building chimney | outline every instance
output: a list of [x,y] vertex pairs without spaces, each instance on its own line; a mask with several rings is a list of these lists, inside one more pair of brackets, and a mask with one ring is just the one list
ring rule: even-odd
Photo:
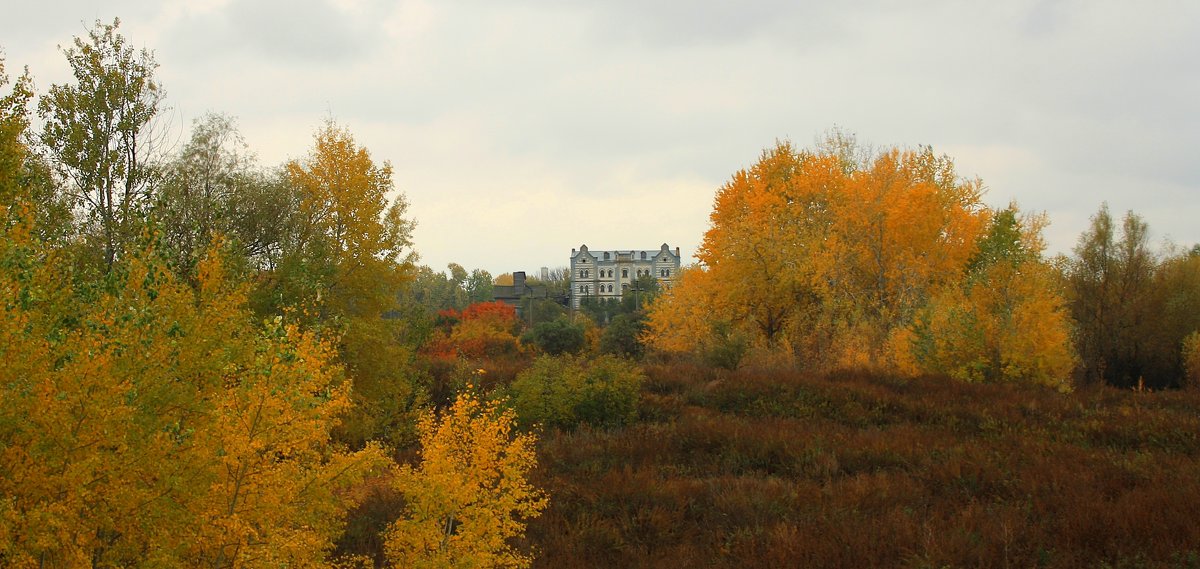
[[513,273],[513,283],[515,291],[519,294],[524,291],[526,279],[526,275],[524,271],[517,271]]

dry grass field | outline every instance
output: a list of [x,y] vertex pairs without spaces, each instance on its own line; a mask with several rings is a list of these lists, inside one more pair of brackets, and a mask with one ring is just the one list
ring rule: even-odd
[[821,377],[789,372],[744,370],[732,373],[685,365],[648,365],[638,422],[622,429],[543,433],[535,481],[552,495],[550,508],[530,525],[527,541],[536,551],[535,568],[592,567],[1200,567],[1200,392],[1137,392],[1107,388],[1084,389],[1068,395],[1030,386],[969,384],[938,378],[904,380],[848,372]]

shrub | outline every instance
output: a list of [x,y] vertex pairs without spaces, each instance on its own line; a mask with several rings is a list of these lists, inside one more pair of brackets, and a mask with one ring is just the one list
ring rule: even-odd
[[551,321],[538,323],[534,328],[523,337],[523,341],[534,345],[544,352],[551,355],[578,354],[585,346],[584,326],[571,323],[564,319],[559,319]]
[[518,375],[511,387],[513,404],[521,422],[526,425],[538,424],[570,430],[580,424],[604,427],[620,426],[635,420],[643,374],[634,364],[612,356],[602,356],[592,360],[567,356],[542,356],[535,361],[532,367]]
[[1186,387],[1194,389],[1200,388],[1200,330],[1189,335],[1183,340],[1182,355],[1185,377],[1183,384]]
[[645,327],[641,315],[622,314],[613,318],[600,337],[600,352],[633,358],[641,358],[644,349],[639,337],[643,332]]
[[735,330],[727,324],[714,325],[712,341],[703,349],[703,360],[710,366],[734,371],[739,366],[749,347],[749,342],[745,335]]

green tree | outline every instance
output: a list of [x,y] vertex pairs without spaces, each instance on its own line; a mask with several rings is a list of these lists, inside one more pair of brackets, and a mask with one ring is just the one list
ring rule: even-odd
[[432,316],[439,311],[451,309],[460,310],[466,307],[465,300],[459,293],[458,287],[445,272],[437,272],[428,266],[422,265],[414,269],[411,286],[406,289],[404,293],[405,300],[422,308],[427,316]]
[[1186,251],[1178,251],[1163,257],[1155,271],[1148,311],[1153,321],[1147,328],[1143,346],[1149,369],[1145,375],[1147,382],[1153,385],[1195,385],[1200,353],[1196,351],[1200,346],[1194,339],[1200,330],[1200,254]]
[[273,267],[290,234],[294,233],[299,202],[291,186],[272,179],[258,169],[232,118],[226,115],[209,114],[195,121],[190,139],[175,157],[163,165],[161,185],[155,199],[153,214],[170,255],[180,274],[192,279],[196,264],[217,235],[223,236],[251,267],[266,269]]
[[641,337],[645,331],[644,314],[640,312],[622,313],[613,318],[609,324],[605,326],[600,336],[599,349],[601,353],[610,354],[631,358],[640,358],[644,352],[644,347],[641,341]]
[[158,143],[152,122],[159,110],[163,94],[153,75],[157,65],[150,51],[136,52],[118,31],[119,19],[110,24],[97,22],[86,39],[75,37],[73,46],[63,51],[75,77],[75,84],[53,85],[39,103],[39,111],[44,123],[40,141],[50,151],[57,169],[69,182],[73,199],[84,208],[85,233],[100,244],[105,269],[109,270],[137,235],[152,193],[154,171],[151,165]]
[[586,343],[583,326],[572,323],[565,318],[560,318],[554,320],[539,322],[523,337],[522,341],[536,346],[543,352],[551,355],[572,354],[577,354],[585,347]]
[[586,296],[579,302],[579,310],[599,326],[606,326],[615,316],[625,313],[625,308],[620,299],[614,298],[603,298],[592,296]]
[[494,299],[493,289],[494,287],[494,280],[492,276],[488,271],[481,269],[474,269],[466,279],[462,282],[462,286],[466,294],[466,305],[482,302],[488,302]]

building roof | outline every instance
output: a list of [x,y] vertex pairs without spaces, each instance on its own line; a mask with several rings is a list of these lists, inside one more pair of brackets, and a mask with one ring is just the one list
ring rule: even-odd
[[675,251],[671,250],[665,242],[659,249],[651,250],[643,250],[639,249],[629,250],[591,250],[584,244],[577,250],[573,249],[571,258],[575,259],[586,252],[590,257],[603,260],[603,253],[609,253],[616,261],[616,257],[622,254],[629,254],[633,260],[641,260],[641,256],[644,254],[648,261],[661,253],[666,253],[673,257],[678,257]]

